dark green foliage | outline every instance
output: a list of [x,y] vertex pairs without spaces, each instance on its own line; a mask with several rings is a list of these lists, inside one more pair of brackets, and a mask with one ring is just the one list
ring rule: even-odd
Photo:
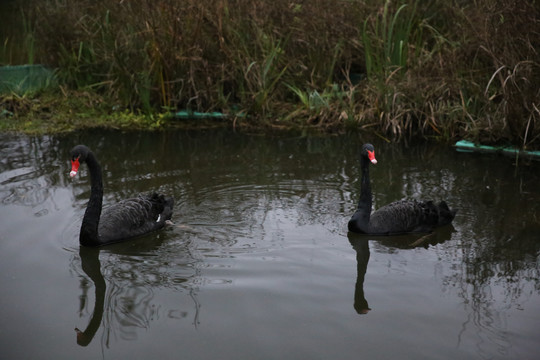
[[327,131],[339,131],[348,128],[369,128],[389,137],[436,137],[447,140],[460,137],[489,142],[511,142],[516,145],[540,147],[540,11],[537,1],[486,0],[482,1],[432,1],[320,0],[304,2],[253,0],[156,0],[107,1],[103,0],[34,0],[25,10],[25,25],[34,40],[29,48],[35,61],[57,67],[59,79],[72,88],[90,90],[104,96],[120,108],[149,114],[177,109],[202,112],[218,111],[229,115],[246,114],[235,125],[315,127]]

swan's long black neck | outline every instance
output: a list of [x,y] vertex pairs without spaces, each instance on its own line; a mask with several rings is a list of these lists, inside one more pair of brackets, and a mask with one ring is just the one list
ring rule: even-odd
[[91,182],[91,192],[90,197],[82,223],[80,234],[80,244],[86,246],[96,246],[101,244],[98,232],[98,227],[101,214],[103,193],[102,174],[100,165],[92,152],[89,152],[85,160],[89,169]]
[[369,222],[370,215],[372,207],[372,194],[370,184],[369,172],[369,168],[370,160],[365,156],[361,156],[361,169],[362,173],[361,182],[361,190],[360,199],[358,205],[358,210],[363,210],[364,218]]

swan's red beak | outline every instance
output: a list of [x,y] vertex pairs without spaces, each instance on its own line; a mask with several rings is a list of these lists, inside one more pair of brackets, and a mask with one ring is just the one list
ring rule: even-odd
[[374,151],[371,151],[367,150],[369,160],[374,164],[377,164],[377,160],[376,160]]
[[71,160],[72,168],[70,172],[70,177],[72,177],[76,176],[77,173],[80,165],[78,158],[74,160]]

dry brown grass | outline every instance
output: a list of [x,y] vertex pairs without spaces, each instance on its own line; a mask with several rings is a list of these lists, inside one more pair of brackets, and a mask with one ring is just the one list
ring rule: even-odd
[[539,8],[535,1],[489,0],[470,2],[427,1],[395,1],[384,3],[375,0],[355,1],[318,0],[309,2],[237,0],[182,1],[170,0],[93,1],[87,0],[40,0],[32,3],[26,14],[41,14],[35,24],[39,61],[58,67],[63,82],[75,88],[84,88],[102,94],[123,108],[150,113],[181,109],[200,111],[219,111],[227,114],[244,113],[246,117],[236,119],[235,125],[245,124],[275,127],[311,127],[329,131],[342,131],[349,128],[371,129],[386,137],[435,137],[448,140],[463,137],[485,142],[510,142],[523,147],[540,147],[540,59]]

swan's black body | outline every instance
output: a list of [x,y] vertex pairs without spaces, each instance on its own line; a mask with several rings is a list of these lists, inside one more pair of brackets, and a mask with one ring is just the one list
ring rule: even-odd
[[357,209],[348,223],[348,228],[351,232],[375,235],[391,235],[409,233],[417,233],[430,232],[436,227],[451,223],[455,216],[457,210],[450,210],[444,200],[437,205],[430,201],[421,202],[414,200],[400,200],[384,206],[372,213],[372,195],[370,186],[369,171],[370,162],[376,163],[373,144],[365,144],[362,149],[361,158],[361,169],[362,173],[361,184],[361,194]]
[[123,200],[102,210],[103,189],[101,168],[96,158],[89,148],[83,145],[76,145],[71,152],[72,170],[70,174],[73,178],[76,174],[80,163],[85,162],[89,169],[91,181],[91,194],[81,226],[79,241],[82,246],[100,246],[119,242],[162,228],[165,224],[171,218],[174,200],[155,193],[146,195],[140,195],[135,198]]

